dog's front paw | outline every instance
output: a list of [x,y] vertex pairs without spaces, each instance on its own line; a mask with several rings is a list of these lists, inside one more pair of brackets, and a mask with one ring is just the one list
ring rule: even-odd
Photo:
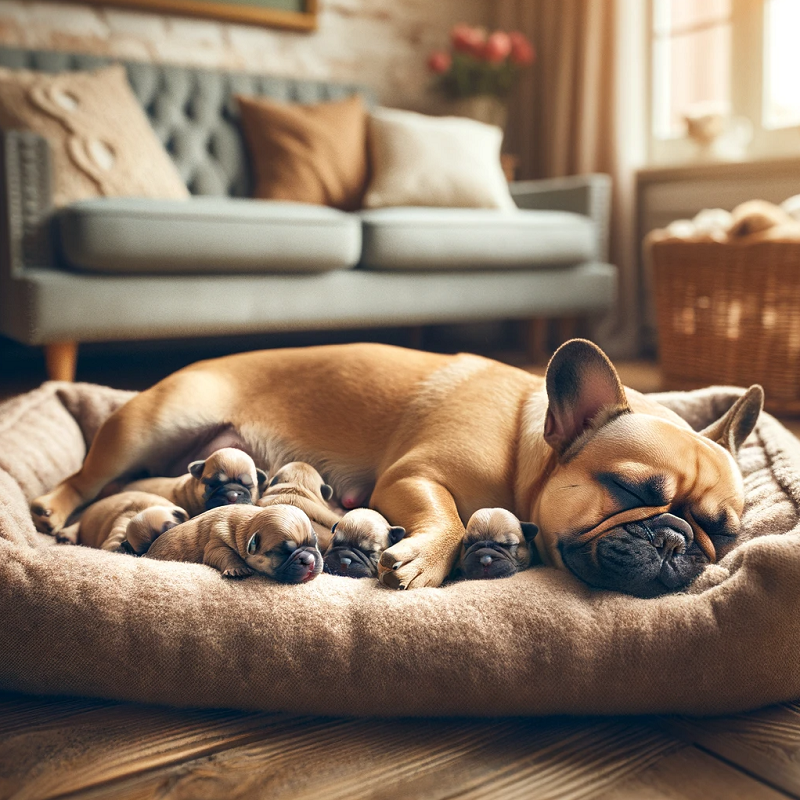
[[254,574],[254,570],[246,566],[241,567],[235,567],[226,569],[221,573],[223,578],[237,579],[244,578]]
[[432,535],[416,535],[401,541],[383,552],[378,567],[378,578],[383,585],[393,589],[404,589],[440,586],[449,573],[454,553],[448,553],[442,542]]

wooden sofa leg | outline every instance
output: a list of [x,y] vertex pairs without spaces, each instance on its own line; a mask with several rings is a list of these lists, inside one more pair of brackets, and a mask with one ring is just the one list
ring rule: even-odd
[[73,382],[75,378],[78,347],[78,343],[73,341],[55,342],[45,345],[45,358],[47,375],[50,380],[59,380]]
[[542,365],[547,363],[548,359],[551,354],[548,347],[549,321],[547,318],[537,318],[526,321],[525,326],[525,347],[528,358],[533,365]]

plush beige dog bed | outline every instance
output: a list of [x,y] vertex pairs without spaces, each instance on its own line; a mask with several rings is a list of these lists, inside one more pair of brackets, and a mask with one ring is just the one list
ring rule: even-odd
[[[307,585],[282,586],[257,577],[231,583],[207,566],[153,561],[61,544],[34,531],[27,502],[79,467],[97,425],[130,394],[95,386],[52,383],[0,406],[0,687],[38,693],[77,694],[188,706],[216,706],[326,714],[425,715],[682,712],[729,712],[800,697],[800,443],[766,414],[739,456],[747,489],[744,542],[720,564],[709,568],[687,593],[650,600],[591,590],[568,574],[537,567],[507,580],[456,583],[444,588],[392,593],[374,583],[324,575]],[[734,400],[737,390],[713,389],[686,394],[663,395],[663,401],[699,428],[721,415]]]

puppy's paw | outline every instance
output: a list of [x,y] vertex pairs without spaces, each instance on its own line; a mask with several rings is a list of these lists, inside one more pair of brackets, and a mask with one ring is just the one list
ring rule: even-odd
[[254,574],[254,570],[246,566],[241,567],[237,567],[225,569],[221,574],[223,578],[237,579],[244,578]]
[[456,547],[450,554],[439,537],[432,535],[416,535],[399,542],[382,553],[378,568],[378,578],[383,585],[393,589],[404,589],[440,586],[449,573]]

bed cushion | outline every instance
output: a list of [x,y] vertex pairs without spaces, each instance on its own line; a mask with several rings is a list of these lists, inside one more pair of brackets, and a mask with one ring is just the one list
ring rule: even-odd
[[101,199],[77,202],[62,210],[58,217],[61,246],[67,261],[76,269],[110,274],[225,273],[263,273],[318,272],[351,267],[358,261],[361,248],[360,222],[352,216],[334,209],[302,203],[226,198],[198,197],[183,201],[161,201],[135,198]]
[[378,270],[526,269],[559,265],[574,265],[596,258],[594,223],[587,217],[571,212],[540,210],[520,210],[511,214],[491,209],[444,209],[416,207],[378,209],[361,212],[363,227],[363,241],[362,266]]
[[[800,443],[767,414],[739,453],[747,494],[742,543],[719,564],[707,569],[688,592],[646,600],[590,589],[569,574],[539,566],[504,580],[455,583],[442,588],[393,593],[372,582],[323,575],[309,584],[285,587],[257,577],[231,583],[206,566],[153,561],[55,543],[33,529],[26,503],[77,468],[101,420],[131,394],[89,385],[52,383],[0,406],[0,688],[38,693],[85,695],[184,706],[226,707],[324,714],[403,715],[591,714],[672,712],[701,714],[737,711],[800,697],[800,528]],[[718,389],[663,396],[663,401],[698,427],[720,416],[738,395],[738,390]]]

